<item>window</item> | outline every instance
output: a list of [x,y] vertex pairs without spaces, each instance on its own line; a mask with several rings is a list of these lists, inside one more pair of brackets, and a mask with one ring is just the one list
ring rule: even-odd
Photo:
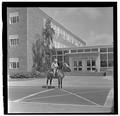
[[113,67],[113,61],[112,60],[108,60],[108,67]]
[[77,68],[74,68],[74,71],[77,71]]
[[9,61],[9,68],[11,69],[15,69],[19,68],[19,59],[17,58],[10,58]]
[[15,46],[19,44],[19,40],[18,35],[9,35],[10,46]]
[[79,61],[78,64],[78,66],[82,66],[82,61]]
[[113,67],[113,53],[108,53],[108,67]]
[[69,50],[64,50],[64,54],[69,53]]
[[100,59],[103,60],[107,60],[107,54],[100,54]]
[[108,48],[108,52],[113,52],[113,48]]
[[113,60],[113,53],[108,53],[108,60]]
[[100,48],[100,52],[107,52],[107,48]]
[[88,66],[92,65],[90,64],[90,60],[87,60],[87,66]]
[[92,68],[87,68],[87,71],[90,71],[91,69]]
[[58,62],[62,62],[62,56],[57,56]]
[[79,71],[82,71],[82,68],[78,68]]
[[75,50],[71,50],[71,53],[75,53],[77,51]]
[[9,23],[12,24],[19,22],[19,16],[18,12],[13,12],[15,13],[10,13],[9,16]]
[[57,55],[61,55],[62,53],[62,49],[61,51],[57,51]]
[[107,67],[107,54],[100,54],[100,59],[101,61],[100,60],[101,67]]
[[95,60],[92,60],[92,66],[95,66],[96,65]]
[[77,67],[77,61],[74,61],[74,66]]
[[78,49],[78,52],[83,52],[83,49]]
[[100,62],[101,66],[102,67],[107,67],[107,60],[101,60],[101,64]]
[[90,52],[90,49],[85,49],[85,52]]
[[93,47],[92,52],[97,52],[98,50],[98,48],[94,48]]

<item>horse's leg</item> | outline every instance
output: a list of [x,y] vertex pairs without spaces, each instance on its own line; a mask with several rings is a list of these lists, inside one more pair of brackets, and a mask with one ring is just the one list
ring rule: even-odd
[[60,88],[60,79],[58,77],[58,88]]
[[46,84],[48,87],[48,81],[49,79],[47,78]]
[[61,89],[62,87],[62,77],[61,79]]
[[50,87],[52,83],[52,76],[50,79]]

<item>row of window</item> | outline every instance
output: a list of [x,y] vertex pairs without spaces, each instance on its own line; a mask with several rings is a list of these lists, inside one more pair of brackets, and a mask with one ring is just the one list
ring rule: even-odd
[[[92,59],[88,60],[87,59],[86,66],[86,70],[89,71],[97,71],[96,66],[96,61]],[[73,63],[73,70],[76,71],[82,71],[84,66],[83,67],[83,63],[82,60],[75,60]]]
[[110,52],[106,53],[101,53],[100,56],[100,66],[103,67],[113,67],[113,53],[108,53]]
[[18,35],[9,35],[9,38],[10,46],[15,46],[19,44],[19,39]]
[[[61,55],[61,54],[65,54],[65,53],[76,53],[76,52],[79,53],[79,52],[98,52],[98,48],[91,48],[91,49],[78,49],[78,50],[72,49],[72,50],[57,50],[56,54]],[[108,58],[113,57],[113,53],[112,52],[113,52],[113,48],[108,48],[108,51],[107,52],[108,53]],[[100,56],[102,60],[105,57],[107,58],[107,54],[105,54],[103,53],[103,54],[101,54],[101,56]],[[54,53],[53,55],[55,55]],[[107,49],[107,48],[106,48]],[[109,53],[108,52],[109,52]]]
[[[64,40],[66,40],[71,43],[78,47],[82,46],[82,43],[74,38],[73,36],[69,34],[65,31],[51,22],[51,26],[55,31],[55,36],[56,40],[60,35]],[[45,28],[46,19],[43,19],[43,27]]]
[[19,67],[19,59],[17,58],[10,58],[9,61],[9,69],[18,69]]
[[[76,49],[71,50],[71,53],[82,52],[98,52],[98,48],[90,48],[92,49],[89,48],[87,49],[80,49],[76,50]],[[113,48],[100,48],[100,52],[113,52]]]
[[54,41],[54,47],[57,48],[67,48],[67,46],[58,42]]
[[[96,61],[94,60],[87,60],[87,62],[86,62],[88,67],[95,66],[96,66]],[[82,61],[83,60],[78,60],[80,61],[74,61],[74,65],[72,66],[77,67],[83,66]]]
[[13,12],[15,13],[10,13],[9,16],[9,23],[12,24],[20,22],[19,21],[19,13],[17,12]]

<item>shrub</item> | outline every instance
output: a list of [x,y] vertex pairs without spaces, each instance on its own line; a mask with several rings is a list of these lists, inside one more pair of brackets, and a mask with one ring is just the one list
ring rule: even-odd
[[41,73],[37,71],[33,71],[35,72],[24,72],[14,73],[10,75],[10,78],[15,79],[24,79],[27,78],[25,79],[32,78],[41,78],[45,77],[45,73]]

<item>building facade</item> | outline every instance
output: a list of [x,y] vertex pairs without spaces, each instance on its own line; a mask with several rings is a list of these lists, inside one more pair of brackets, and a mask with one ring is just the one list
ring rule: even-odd
[[113,54],[114,54],[113,51],[113,45],[103,45],[101,46],[87,46],[83,47],[67,48],[57,49],[56,52],[56,54],[53,54],[53,59],[56,58],[57,58],[59,62],[66,62],[70,67],[73,72],[103,72],[113,72],[113,61],[114,63]]
[[[53,41],[55,48],[60,49],[62,48],[67,49],[77,47],[82,47],[86,45],[86,41],[85,43],[83,40],[72,33],[67,29],[56,21],[50,17],[39,8],[26,8],[28,7],[24,8],[21,7],[17,8],[13,7],[15,8],[7,8],[7,32],[8,50],[8,71],[9,73],[18,72],[28,72],[32,70],[33,62],[32,44],[36,42],[35,41],[41,37],[43,28],[45,27],[45,23],[48,18],[52,19],[51,20],[51,27],[55,30],[55,34],[53,40]],[[58,58],[60,62],[60,57],[58,57]],[[66,57],[64,61],[66,61],[67,57]]]

